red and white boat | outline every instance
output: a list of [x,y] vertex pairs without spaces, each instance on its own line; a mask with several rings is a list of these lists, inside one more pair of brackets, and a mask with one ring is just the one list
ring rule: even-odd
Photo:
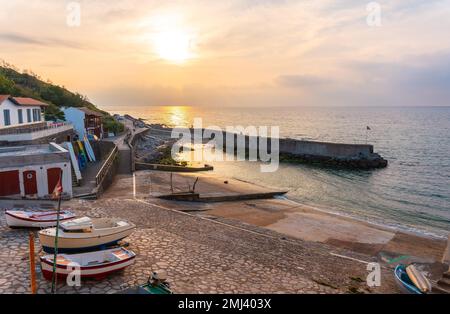
[[[6,210],[5,213],[7,225],[10,227],[18,227],[41,228],[46,228],[56,226],[57,220],[57,211],[33,211],[11,210]],[[62,210],[60,213],[60,221],[65,221],[73,219],[77,216],[70,211]]]
[[[134,263],[136,255],[135,253],[122,247],[86,253],[76,254],[58,254],[57,258],[56,269],[57,277],[63,279],[79,267],[81,278],[87,278],[102,279],[114,272],[121,270]],[[50,254],[40,257],[41,263],[41,267],[44,277],[49,280],[52,280],[54,255]]]

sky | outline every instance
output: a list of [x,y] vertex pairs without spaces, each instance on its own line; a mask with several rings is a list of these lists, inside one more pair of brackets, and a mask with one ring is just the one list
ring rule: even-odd
[[86,96],[99,107],[112,106],[190,105],[195,106],[255,106],[435,106],[450,105],[450,0],[397,0],[372,2],[361,0],[195,0],[172,1],[118,0],[0,0],[0,58],[22,69],[30,69],[42,77]]

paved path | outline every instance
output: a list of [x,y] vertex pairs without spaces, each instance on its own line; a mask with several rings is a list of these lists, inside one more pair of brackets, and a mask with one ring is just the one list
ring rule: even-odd
[[[137,224],[137,230],[126,240],[129,244],[129,248],[137,253],[136,263],[121,272],[100,281],[83,281],[83,285],[77,289],[60,284],[58,293],[114,293],[126,287],[145,282],[147,278],[153,270],[166,270],[175,293],[334,293],[359,292],[396,292],[391,272],[383,269],[382,286],[376,290],[369,289],[365,284],[366,264],[333,256],[329,252],[333,252],[362,260],[371,260],[368,256],[348,252],[318,243],[303,241],[285,237],[273,231],[221,218],[214,220],[166,209],[162,206],[141,200],[111,198],[105,198],[92,202],[88,201],[74,200],[68,203],[77,214],[93,217],[122,217]],[[29,273],[27,257],[27,247],[28,231],[10,229],[6,226],[4,214],[0,212],[0,293],[27,293],[29,283]],[[38,273],[39,293],[48,293],[51,285]],[[122,187],[120,180],[115,185]],[[39,240],[35,242],[39,251]],[[108,193],[115,193],[114,188]]]

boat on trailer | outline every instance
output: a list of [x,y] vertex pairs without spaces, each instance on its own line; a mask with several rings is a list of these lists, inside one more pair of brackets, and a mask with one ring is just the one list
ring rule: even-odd
[[[109,247],[117,244],[117,242],[129,236],[133,231],[135,225],[119,218],[93,218],[83,217],[81,218],[72,220],[61,223],[58,233],[58,253],[78,253],[105,249]],[[43,251],[47,253],[54,253],[54,249],[56,232],[56,228],[48,228],[39,232],[39,236]]]
[[[55,226],[57,223],[57,212],[53,210],[54,211],[36,211],[14,210],[5,210],[5,214],[6,222],[9,227],[39,228],[46,228]],[[77,216],[69,211],[64,210],[60,212],[60,221],[67,221],[75,218]]]
[[[90,278],[100,280],[115,272],[119,271],[133,264],[136,256],[135,253],[122,247],[80,254],[58,254],[56,262],[56,273],[57,277],[63,279],[79,268],[81,278]],[[40,257],[42,273],[47,280],[52,280],[53,273],[54,257],[53,253]]]

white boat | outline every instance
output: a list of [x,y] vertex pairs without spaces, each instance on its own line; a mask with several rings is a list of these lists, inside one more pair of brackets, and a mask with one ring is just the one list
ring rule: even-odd
[[[46,228],[51,227],[56,225],[57,221],[57,211],[33,211],[11,210],[6,210],[5,212],[6,222],[9,227],[17,227],[40,228]],[[69,211],[64,210],[60,212],[60,221],[66,221],[72,219],[76,217],[76,215]]]
[[[117,244],[117,242],[130,235],[136,226],[133,224],[118,218],[92,218],[85,217],[68,221],[60,224],[60,228],[58,234],[58,253],[76,253],[104,249],[110,246]],[[50,253],[54,253],[54,246],[56,231],[55,227],[39,231],[39,236],[42,247],[45,252]]]
[[[125,248],[120,247],[111,249],[86,253],[76,254],[58,254],[56,262],[56,273],[58,278],[65,278],[75,270],[79,269],[81,278],[87,278],[102,279],[114,272],[121,270],[134,263],[136,255],[134,252],[125,249]],[[47,280],[51,280],[53,274],[54,254],[51,254],[40,257],[42,273]]]

